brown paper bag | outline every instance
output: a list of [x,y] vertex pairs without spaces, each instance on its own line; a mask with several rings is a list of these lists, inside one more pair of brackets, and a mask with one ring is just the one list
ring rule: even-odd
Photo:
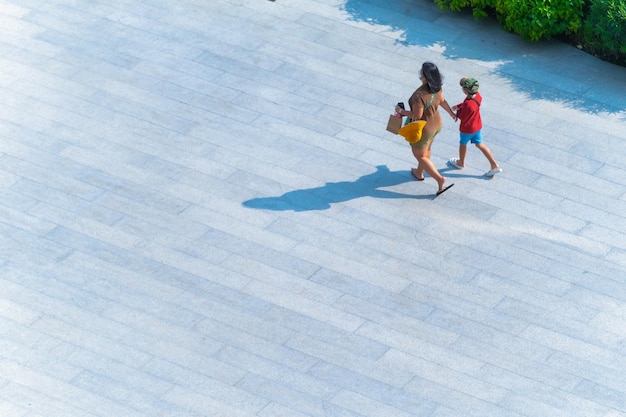
[[402,126],[402,117],[398,117],[395,115],[390,115],[386,130],[397,135],[399,130]]

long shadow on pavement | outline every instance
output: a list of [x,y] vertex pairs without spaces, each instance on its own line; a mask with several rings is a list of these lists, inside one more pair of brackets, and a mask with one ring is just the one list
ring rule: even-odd
[[243,206],[250,208],[280,211],[292,210],[296,211],[325,210],[330,208],[333,203],[343,202],[363,197],[395,199],[401,198],[408,199],[433,199],[435,195],[411,195],[380,189],[414,181],[409,171],[390,171],[386,165],[377,166],[374,173],[362,176],[354,181],[347,181],[328,183],[320,187],[290,191],[280,196],[272,197],[260,197],[242,202]]

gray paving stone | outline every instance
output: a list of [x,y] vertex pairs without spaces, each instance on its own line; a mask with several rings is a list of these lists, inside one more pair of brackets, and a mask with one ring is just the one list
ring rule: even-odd
[[281,364],[286,367],[291,368],[305,372],[318,362],[318,359],[299,351],[285,345],[279,345],[260,337],[235,329],[228,325],[210,320],[205,320],[196,326],[201,335],[213,338],[225,344],[247,352],[253,353],[263,358],[271,360]]
[[407,417],[413,415],[419,415],[421,414],[408,413],[391,406],[379,402],[358,394],[347,391],[342,391],[336,396],[332,400],[333,403],[356,411],[363,415],[368,416],[387,415],[392,414],[401,417]]
[[[473,416],[487,415],[494,416],[518,416],[523,415],[501,405],[488,402],[439,384],[433,381],[416,377],[406,386],[406,391],[421,396],[430,401],[440,404],[445,404],[445,415],[449,413],[449,409],[453,409],[455,414],[463,413],[464,415]],[[435,413],[432,415],[439,415]]]
[[321,380],[325,380],[340,384],[345,387],[349,387],[351,393],[372,399],[388,406],[396,407],[397,411],[401,410],[418,415],[429,415],[438,405],[428,401],[418,395],[410,394],[401,389],[370,378],[357,370],[353,370],[327,363],[322,362],[311,369],[311,373]]
[[[0,392],[0,396],[3,400],[3,407],[7,407],[10,410],[17,410],[16,416],[37,417],[44,416],[54,416],[58,417],[69,414],[84,417],[90,417],[102,415],[95,413],[88,413],[78,407],[70,406],[63,402],[50,397],[40,392],[11,383],[11,384],[4,386]],[[128,408],[125,412],[131,412]],[[18,406],[23,403],[25,406]]]
[[[179,407],[192,416],[220,416],[231,415],[237,417],[249,417],[258,414],[253,411],[246,410],[242,410],[231,405],[209,398],[208,396],[198,392],[181,386],[177,386],[162,397],[169,403]],[[258,405],[257,409],[262,408]]]
[[[243,410],[251,413],[257,412],[267,404],[267,400],[255,395],[256,393],[246,390],[238,388],[233,381],[227,382],[215,379],[205,373],[204,369],[194,369],[169,362],[165,359],[155,359],[144,366],[143,369],[150,374],[160,379],[168,380],[177,386],[202,394],[208,398]],[[238,381],[242,378],[236,378]]]
[[575,337],[546,329],[540,328],[534,325],[530,325],[521,336],[525,339],[534,340],[542,339],[542,344],[555,350],[564,352],[598,364],[608,368],[619,369],[623,366],[623,360],[618,352],[614,352],[609,349],[596,346],[584,341],[582,341]]

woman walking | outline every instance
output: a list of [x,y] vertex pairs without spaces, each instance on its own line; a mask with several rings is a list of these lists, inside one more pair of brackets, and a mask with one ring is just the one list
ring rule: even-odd
[[426,124],[423,129],[421,140],[411,144],[412,152],[418,163],[417,168],[411,168],[412,175],[419,181],[424,180],[424,171],[439,183],[437,195],[443,193],[454,184],[446,185],[446,178],[441,175],[430,159],[432,143],[436,135],[441,131],[443,124],[438,108],[440,104],[456,122],[457,118],[444,97],[442,86],[442,77],[436,65],[430,62],[424,62],[421,67],[420,76],[421,85],[411,96],[408,101],[409,111],[396,106],[396,112],[409,118],[409,122],[416,120],[425,120]]

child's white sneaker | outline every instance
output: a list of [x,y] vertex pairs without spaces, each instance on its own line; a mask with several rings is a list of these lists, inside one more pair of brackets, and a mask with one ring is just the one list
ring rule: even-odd
[[464,167],[459,164],[459,159],[457,158],[453,158],[449,159],[448,163],[452,166],[457,169],[463,169]]
[[503,170],[500,168],[495,169],[491,169],[483,175],[489,177],[493,177],[495,174],[503,172],[502,171]]

